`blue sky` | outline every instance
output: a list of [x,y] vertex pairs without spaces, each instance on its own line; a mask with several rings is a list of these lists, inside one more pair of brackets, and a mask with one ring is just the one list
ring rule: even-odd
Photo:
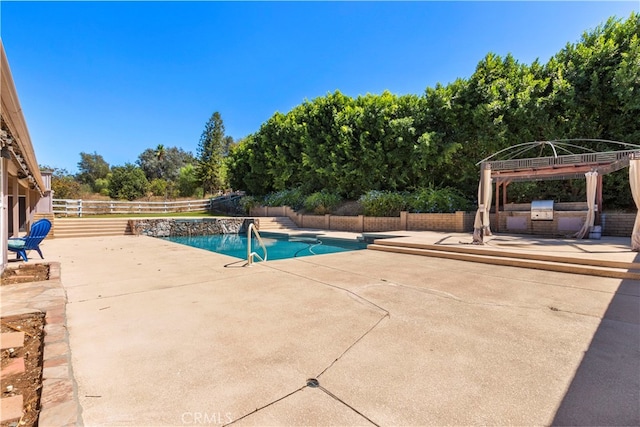
[[300,103],[338,90],[351,97],[388,90],[397,94],[422,94],[426,88],[471,76],[478,62],[490,51],[502,56],[511,53],[520,63],[545,62],[569,42],[577,42],[584,31],[594,29],[612,15],[626,19],[632,11],[640,11],[640,1],[542,2],[264,2],[17,2],[4,0],[0,5],[0,31],[39,164],[76,172],[81,152],[98,153],[112,166],[135,162],[142,151],[160,145],[180,147],[195,154],[204,125],[215,110],[221,113],[227,133],[237,139],[257,131],[276,111],[285,113]]

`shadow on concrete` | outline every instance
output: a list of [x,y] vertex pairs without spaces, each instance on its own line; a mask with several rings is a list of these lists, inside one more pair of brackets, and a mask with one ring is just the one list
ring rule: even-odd
[[[611,425],[622,426],[640,425],[640,280],[623,280],[616,292],[587,350],[568,390],[555,415],[553,425],[607,426]],[[635,264],[640,262],[640,254],[634,260]]]

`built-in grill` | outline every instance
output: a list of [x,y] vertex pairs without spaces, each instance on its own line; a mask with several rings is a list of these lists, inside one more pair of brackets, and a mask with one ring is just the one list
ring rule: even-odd
[[554,204],[554,200],[538,200],[531,202],[531,220],[553,220]]

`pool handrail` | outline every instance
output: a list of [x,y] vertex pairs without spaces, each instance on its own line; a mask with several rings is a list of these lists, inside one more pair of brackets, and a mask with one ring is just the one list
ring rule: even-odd
[[[252,266],[254,257],[257,257],[261,261],[265,262],[267,259],[267,250],[265,245],[254,223],[250,223],[248,228],[247,235],[247,266]],[[263,250],[264,254],[264,260],[260,255],[255,252],[251,251],[252,231],[256,237],[259,243]]]

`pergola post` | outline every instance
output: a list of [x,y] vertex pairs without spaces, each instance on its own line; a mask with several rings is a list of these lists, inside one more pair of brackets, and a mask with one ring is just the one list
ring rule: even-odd
[[598,175],[597,182],[596,198],[596,202],[597,208],[595,216],[595,225],[601,225],[601,215],[603,211],[603,175]]
[[492,193],[492,186],[491,167],[489,164],[483,163],[481,169],[480,180],[478,188],[478,209],[474,221],[474,227],[473,244],[483,244],[483,237],[492,235],[490,227],[490,213]]
[[496,222],[494,224],[496,232],[499,232],[500,228],[500,224],[499,203],[499,199],[501,182],[497,181],[496,180],[495,207]]
[[631,238],[631,251],[640,252],[640,152],[631,154],[630,158],[629,169],[629,180],[632,196],[637,209],[636,213],[636,217],[633,228]]

